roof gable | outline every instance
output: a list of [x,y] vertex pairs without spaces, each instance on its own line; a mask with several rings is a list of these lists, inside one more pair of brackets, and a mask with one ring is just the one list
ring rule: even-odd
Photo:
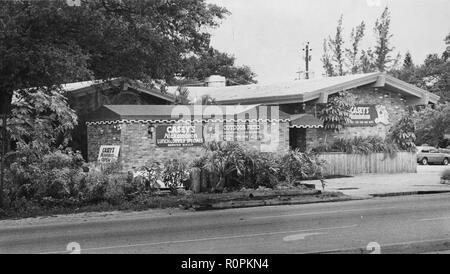
[[[286,83],[271,84],[263,85],[258,84],[222,87],[188,87],[190,98],[194,100],[208,94],[220,104],[279,104],[301,102],[305,102],[321,98],[321,96],[327,96],[338,92],[372,84],[376,87],[388,85],[410,96],[420,98],[424,98],[430,102],[435,103],[439,100],[439,97],[427,91],[383,73],[375,72],[376,73],[359,74],[294,81]],[[173,91],[175,87],[170,87],[169,92]]]
[[83,96],[87,94],[93,93],[99,90],[105,90],[111,88],[111,86],[120,87],[124,90],[131,90],[139,93],[143,93],[166,101],[172,103],[175,101],[175,97],[173,94],[161,92],[157,87],[153,88],[149,87],[137,81],[122,77],[106,80],[100,80],[88,81],[72,83],[64,84],[63,89],[72,96]]

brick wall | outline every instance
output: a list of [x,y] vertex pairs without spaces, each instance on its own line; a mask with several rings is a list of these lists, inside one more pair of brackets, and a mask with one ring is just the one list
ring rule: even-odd
[[117,125],[87,125],[88,151],[88,161],[96,161],[98,157],[99,150],[101,145],[121,145],[121,131]]
[[[202,155],[202,147],[158,147],[156,144],[156,138],[155,134],[151,137],[148,131],[148,124],[129,123],[131,124],[121,124],[120,127],[111,125],[88,125],[88,161],[96,161],[98,156],[100,145],[121,145],[119,158],[125,171],[130,170],[134,167],[138,168],[141,166],[147,165],[154,161],[161,161],[169,159],[181,159],[189,161]],[[278,152],[287,150],[289,146],[289,134],[288,123],[280,123],[278,131],[279,135],[279,141],[271,149]],[[253,141],[249,142],[241,141],[242,145],[261,150],[261,141]],[[214,140],[214,138],[205,137],[205,143]]]
[[[358,136],[379,136],[385,138],[388,134],[390,128],[394,124],[407,112],[408,107],[405,101],[401,99],[401,95],[381,88],[376,90],[373,88],[368,87],[364,88],[358,88],[349,92],[355,96],[355,104],[369,104],[384,105],[389,113],[389,125],[379,124],[374,126],[360,127],[347,127],[340,132],[336,133],[328,131],[327,133],[324,129],[307,129],[307,147],[311,148],[325,141],[330,142],[338,138],[350,138]],[[305,110],[309,113],[314,113],[314,104],[309,104]]]
[[111,104],[125,104],[136,105],[167,104],[167,101],[143,93],[139,93],[132,90],[125,91],[115,88],[117,89],[95,90],[82,95],[76,93],[78,92],[70,92],[66,94],[71,108],[75,110],[79,120],[79,124],[72,132],[72,136],[73,140],[71,146],[76,150],[81,150],[84,158],[93,159],[89,156],[89,152],[86,135],[87,135],[87,130],[85,126],[85,122],[89,114],[94,111],[98,110],[101,106]]

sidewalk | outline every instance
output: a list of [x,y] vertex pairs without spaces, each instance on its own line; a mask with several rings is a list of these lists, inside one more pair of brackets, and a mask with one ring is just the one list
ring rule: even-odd
[[[450,192],[450,185],[440,184],[440,175],[444,169],[450,169],[450,166],[418,166],[418,173],[392,174],[365,174],[347,178],[329,179],[325,180],[326,184],[325,191],[339,191],[347,195],[359,197],[370,197],[374,195],[385,195],[411,192],[413,194],[418,191],[423,192],[446,191]],[[316,189],[322,189],[321,182],[317,180],[307,182],[316,184]]]

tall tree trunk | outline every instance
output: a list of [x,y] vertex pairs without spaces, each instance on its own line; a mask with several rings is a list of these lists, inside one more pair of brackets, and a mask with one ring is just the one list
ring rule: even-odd
[[7,132],[7,119],[10,112],[11,107],[12,93],[8,92],[0,93],[0,97],[2,104],[0,104],[1,126],[1,152],[0,175],[0,208],[3,207],[4,201],[3,192],[5,177],[6,160],[5,159],[7,151],[9,147]]

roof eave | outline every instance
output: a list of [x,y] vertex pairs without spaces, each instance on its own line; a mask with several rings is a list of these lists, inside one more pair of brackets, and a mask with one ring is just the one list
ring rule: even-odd
[[222,104],[233,104],[237,103],[254,104],[254,103],[261,104],[267,103],[274,104],[301,103],[310,101],[318,99],[322,93],[326,93],[327,95],[336,93],[342,91],[352,89],[361,86],[367,85],[376,82],[378,78],[383,73],[373,73],[373,74],[363,77],[348,81],[348,82],[335,85],[310,92],[291,95],[280,96],[260,97],[238,99],[216,100]]
[[425,99],[430,103],[436,104],[439,100],[440,98],[439,96],[428,91],[420,88],[416,86],[403,81],[391,76],[387,75],[386,76],[386,84],[395,88],[403,91],[414,97]]

